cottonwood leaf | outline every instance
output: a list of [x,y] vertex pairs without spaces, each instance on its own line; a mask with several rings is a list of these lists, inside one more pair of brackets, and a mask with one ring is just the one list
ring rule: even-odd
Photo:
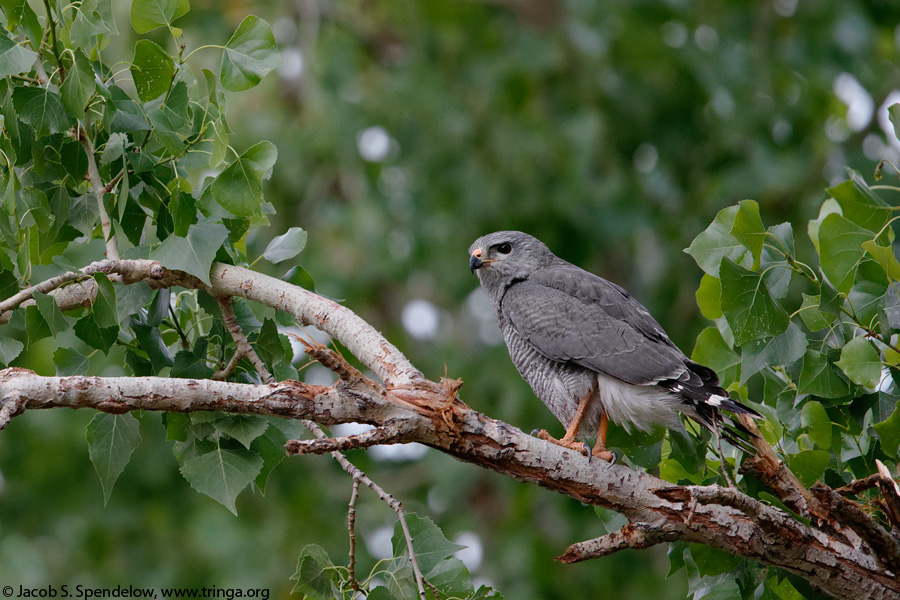
[[252,482],[262,468],[263,462],[262,457],[246,449],[225,449],[218,446],[215,450],[187,460],[183,464],[180,471],[193,488],[219,502],[237,516],[235,501],[240,492]]
[[808,400],[803,406],[801,410],[801,424],[808,429],[810,439],[821,449],[830,449],[832,437],[832,422],[822,404],[815,400]]
[[256,86],[267,73],[281,64],[281,59],[271,27],[266,21],[255,16],[251,15],[244,19],[226,45],[222,55],[220,70],[220,79],[224,88],[230,91],[243,91]]
[[37,54],[31,50],[17,43],[8,37],[7,32],[0,27],[0,77],[7,77],[20,74],[31,70],[37,58]]
[[692,256],[703,271],[713,277],[719,277],[719,266],[724,257],[738,263],[747,252],[747,248],[731,233],[739,208],[738,206],[731,206],[720,211],[705,231],[699,234],[685,251]]
[[74,54],[74,59],[64,81],[60,87],[60,94],[62,103],[69,112],[79,118],[84,117],[84,108],[96,90],[95,74],[87,58],[81,49],[75,49]]
[[90,365],[89,359],[73,349],[63,347],[59,347],[54,352],[53,357],[56,368],[56,376],[86,375]]
[[211,265],[217,252],[227,238],[228,232],[224,225],[217,223],[199,223],[190,226],[186,237],[172,235],[165,239],[160,246],[151,253],[151,258],[160,262],[164,267],[183,271],[195,276],[208,285],[210,285],[209,273]]
[[840,377],[824,355],[817,351],[809,350],[805,354],[798,385],[798,392],[826,398],[839,398],[845,396],[849,393],[849,387],[846,381]]
[[136,42],[134,58],[131,67],[131,72],[139,98],[144,102],[148,102],[157,98],[168,90],[175,72],[175,63],[171,56],[159,45],[149,40],[142,39]]
[[742,200],[738,206],[738,211],[731,229],[731,233],[742,245],[750,250],[754,259],[754,269],[759,267],[763,245],[767,234],[760,216],[758,203],[752,200]]
[[722,287],[722,308],[728,323],[734,334],[736,344],[741,345],[751,340],[777,335],[785,331],[790,323],[789,316],[783,307],[772,298],[762,274],[743,268],[727,258],[722,258],[720,270],[720,279]]
[[861,336],[854,338],[843,347],[840,358],[836,364],[848,377],[853,382],[869,388],[877,387],[881,377],[882,364],[879,352],[869,340]]
[[849,292],[853,284],[857,269],[865,254],[863,243],[872,240],[874,236],[872,232],[860,227],[839,214],[834,213],[829,215],[822,221],[818,231],[821,267],[825,275],[837,291],[845,294]]
[[277,150],[271,142],[263,141],[250,148],[221,172],[210,186],[210,191],[214,199],[224,208],[234,215],[240,217],[249,217],[261,214],[263,201],[262,180],[277,160]]
[[115,483],[129,461],[133,452],[140,442],[139,422],[129,413],[118,415],[103,413],[97,413],[86,427],[86,436],[89,447],[89,455],[101,482],[104,492],[104,504],[108,501]]
[[131,7],[130,18],[132,26],[137,33],[143,34],[162,26],[170,26],[173,21],[187,13],[190,7],[188,0],[134,0]]
[[[340,577],[326,551],[320,546],[313,544],[309,544],[303,548],[298,559],[297,569],[290,579],[297,581],[290,593],[299,593],[312,600],[332,600],[337,597],[338,592],[337,585],[340,581]],[[372,598],[371,594],[367,597]]]
[[33,298],[38,309],[45,320],[52,334],[57,335],[69,329],[69,325],[68,321],[59,308],[54,296],[34,291]]
[[278,263],[293,258],[303,250],[306,244],[308,235],[306,231],[299,227],[291,227],[287,232],[274,238],[268,245],[263,254],[264,258],[273,263]]
[[[464,546],[449,541],[429,517],[421,518],[414,513],[407,513],[406,518],[414,551],[422,573],[427,576],[437,565],[441,561],[449,557],[454,553],[464,548]],[[399,521],[395,524],[394,533],[392,540],[394,556],[399,556],[407,554],[408,545]]]
[[42,87],[17,87],[12,94],[13,105],[18,116],[33,128],[37,137],[43,137],[51,134],[65,131],[74,125],[75,119],[66,111],[59,94]]
[[25,347],[23,343],[16,339],[4,336],[0,336],[0,364],[7,366],[16,359]]
[[807,337],[796,324],[791,323],[785,332],[779,335],[769,338],[753,340],[742,346],[741,363],[741,384],[745,383],[751,376],[766,367],[782,366],[791,364],[799,360],[804,356],[808,343]]

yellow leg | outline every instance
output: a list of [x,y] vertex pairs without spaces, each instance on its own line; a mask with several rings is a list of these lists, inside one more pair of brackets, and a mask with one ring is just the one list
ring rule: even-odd
[[563,438],[558,440],[554,438],[545,430],[540,430],[534,433],[537,437],[579,452],[585,455],[590,451],[587,445],[575,440],[577,433],[585,414],[587,408],[593,396],[593,392],[589,392],[579,403],[574,416]]
[[606,441],[608,426],[608,418],[605,412],[602,412],[601,414],[597,437],[596,444],[592,451],[592,456],[608,462],[614,462],[616,457],[615,454],[606,449]]

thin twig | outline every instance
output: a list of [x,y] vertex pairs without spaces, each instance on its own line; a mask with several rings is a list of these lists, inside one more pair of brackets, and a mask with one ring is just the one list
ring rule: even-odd
[[358,434],[339,437],[310,440],[290,440],[285,445],[287,453],[291,455],[298,454],[319,454],[363,448],[367,448],[372,446],[406,442],[414,430],[401,421],[390,425],[380,426],[368,431]]
[[348,583],[353,591],[360,592],[360,586],[356,578],[355,570],[356,560],[356,539],[355,532],[356,502],[358,497],[359,483],[358,479],[352,479],[352,488],[348,511],[349,552],[348,577]]
[[61,56],[58,49],[56,30],[56,25],[52,14],[49,0],[44,0],[43,3],[46,11],[49,30],[51,48],[60,74],[60,82],[61,84],[65,76],[65,68],[62,62]]
[[[416,558],[411,535],[406,523],[405,514],[402,504],[385,491],[348,460],[344,455],[336,450],[329,452],[335,461],[356,481],[365,485],[374,492],[395,511],[400,521],[407,543],[410,562],[413,570],[421,600],[427,600],[424,585],[424,580]],[[257,369],[264,381],[272,383],[274,379],[249,343],[236,319],[231,302],[231,297],[218,298],[226,325],[239,348]],[[331,440],[319,425],[312,421],[302,420],[301,422],[320,440]]]
[[[405,513],[401,503],[368,477],[364,472],[354,465],[340,452],[335,451],[330,454],[345,471],[353,478],[370,489],[397,514],[406,538],[410,562],[412,566],[421,600],[427,600],[423,579],[412,544],[412,539],[406,524]],[[300,420],[318,439],[328,439],[327,435],[317,423],[307,420]]]
[[728,465],[722,450],[721,439],[717,431],[715,430],[714,435],[716,439],[716,447],[718,456],[722,470],[723,475],[727,483],[729,488],[736,488],[731,476]]
[[854,496],[859,494],[864,491],[877,486],[881,477],[878,473],[876,473],[862,479],[858,479],[846,485],[834,489],[834,492],[843,496]]
[[256,352],[252,347],[238,322],[233,309],[232,298],[228,296],[218,296],[217,299],[226,326],[236,344],[236,354],[247,358],[258,372],[265,383],[273,383],[276,381]]
[[104,191],[106,186],[104,185],[97,166],[93,143],[85,131],[80,137],[80,141],[86,153],[88,162],[88,176],[98,205],[102,231],[106,242],[106,255],[109,260],[120,260],[117,239],[112,230],[112,226],[111,221],[104,204]]
[[559,556],[556,560],[565,563],[573,563],[609,555],[624,549],[644,549],[657,544],[677,540],[679,536],[676,532],[663,529],[644,523],[627,523],[619,530],[594,539],[572,544],[563,555]]

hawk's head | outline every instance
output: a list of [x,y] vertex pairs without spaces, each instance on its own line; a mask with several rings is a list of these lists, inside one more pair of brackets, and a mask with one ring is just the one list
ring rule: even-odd
[[536,270],[550,264],[556,258],[541,241],[527,234],[516,231],[502,231],[486,235],[476,240],[469,248],[470,259],[469,264],[471,271],[477,274],[482,284],[489,293],[504,289],[513,279],[526,279]]

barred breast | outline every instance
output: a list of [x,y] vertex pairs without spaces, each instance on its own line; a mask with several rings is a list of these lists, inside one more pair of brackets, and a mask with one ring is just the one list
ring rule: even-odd
[[[501,329],[513,363],[522,377],[528,382],[534,392],[564,426],[572,422],[579,400],[587,394],[596,390],[596,373],[569,363],[553,361],[540,354],[528,341],[521,337],[505,319],[501,318]],[[602,406],[599,402],[592,402],[581,424],[578,437],[589,438],[596,434]]]

